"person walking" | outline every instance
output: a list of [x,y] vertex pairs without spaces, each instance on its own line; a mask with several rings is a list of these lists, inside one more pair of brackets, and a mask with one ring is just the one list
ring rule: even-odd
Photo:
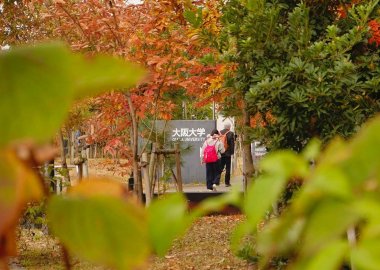
[[231,176],[231,158],[234,154],[235,142],[235,136],[233,132],[231,130],[231,123],[227,121],[224,125],[224,129],[220,131],[220,141],[224,144],[225,152],[221,154],[220,168],[220,172],[219,172],[216,184],[219,185],[220,183],[221,174],[223,171],[225,166],[226,171],[225,174],[225,184],[226,188],[231,186],[230,180]]
[[207,138],[203,144],[201,150],[201,164],[205,163],[206,167],[206,183],[207,189],[212,191],[216,191],[216,182],[219,174],[220,168],[220,161],[222,153],[225,151],[224,146],[219,140],[219,131],[215,129],[210,133],[210,137]]

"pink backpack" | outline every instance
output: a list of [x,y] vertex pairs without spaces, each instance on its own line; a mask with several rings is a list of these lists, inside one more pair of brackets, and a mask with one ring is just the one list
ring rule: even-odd
[[218,159],[217,152],[215,148],[215,146],[216,142],[214,145],[209,145],[206,141],[206,146],[204,150],[204,162],[207,163],[212,163],[217,161]]

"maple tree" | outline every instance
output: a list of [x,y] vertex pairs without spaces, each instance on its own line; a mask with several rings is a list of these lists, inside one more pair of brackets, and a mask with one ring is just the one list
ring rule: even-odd
[[[38,10],[36,23],[40,26],[34,30],[38,35],[31,37],[29,41],[38,40],[43,38],[64,39],[74,51],[80,51],[91,55],[98,52],[107,53],[139,63],[146,67],[149,73],[145,81],[141,83],[127,94],[120,92],[113,92],[93,99],[94,116],[92,123],[95,128],[95,134],[89,138],[89,142],[97,142],[106,143],[105,150],[114,155],[117,153],[123,156],[132,157],[134,174],[139,184],[137,165],[141,151],[138,145],[138,134],[142,128],[138,126],[140,121],[146,119],[154,120],[159,119],[169,120],[183,102],[171,98],[182,91],[190,100],[194,97],[204,99],[199,106],[208,102],[213,99],[212,89],[216,89],[221,79],[220,75],[223,66],[214,62],[205,60],[215,54],[215,50],[205,46],[195,38],[191,28],[184,16],[189,5],[188,1],[149,1],[136,5],[129,4],[125,1],[93,1],[21,1],[18,7],[11,6],[4,8],[5,13],[12,12],[15,7],[25,12],[25,7],[34,6],[33,10],[23,17],[28,18],[33,11]],[[13,39],[8,38],[9,44],[18,43]],[[126,127],[132,127],[132,133],[127,131]],[[210,21],[214,16],[208,16]]]
[[[176,194],[154,202],[147,209],[128,191],[123,183],[104,178],[100,179],[93,178],[82,182],[71,188],[64,196],[54,195],[47,191],[48,185],[36,168],[52,158],[56,153],[49,143],[64,121],[72,104],[86,96],[109,89],[121,87],[126,89],[143,77],[144,72],[138,66],[109,57],[100,56],[86,57],[70,52],[63,44],[51,43],[18,48],[14,48],[0,54],[0,67],[2,78],[6,83],[0,85],[0,124],[7,127],[0,136],[0,156],[2,161],[0,168],[0,262],[1,269],[8,269],[8,257],[16,255],[16,230],[18,222],[27,203],[47,199],[47,219],[52,233],[59,238],[62,244],[66,269],[71,269],[70,254],[76,254],[85,259],[119,269],[132,269],[143,265],[152,252],[162,256],[170,247],[173,240],[182,234],[193,220],[210,211],[215,211],[223,204],[235,202],[239,199],[238,193],[232,193],[219,199],[217,203],[207,204],[197,208],[190,216],[187,212],[186,200],[183,194]],[[61,101],[54,106],[50,104],[55,98]],[[104,70],[102,77],[98,76],[98,70]],[[36,106],[34,98],[40,101]],[[23,110],[13,111],[17,107]]]
[[2,1],[0,4],[0,38],[1,46],[16,44],[24,44],[33,42],[40,39],[48,33],[42,28],[42,20],[40,10],[38,7],[29,2],[25,1]]

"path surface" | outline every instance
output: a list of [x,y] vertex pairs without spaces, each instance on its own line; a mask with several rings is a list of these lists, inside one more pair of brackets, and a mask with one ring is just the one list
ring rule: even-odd
[[[232,176],[231,179],[231,187],[225,187],[224,180],[224,176],[222,176],[221,182],[217,189],[218,192],[227,192],[231,190],[233,188],[237,188],[237,186],[240,191],[243,191],[243,178],[242,174],[237,176]],[[206,187],[206,180],[204,183],[200,184],[184,184],[183,189],[184,192],[192,193],[193,192],[208,192],[207,188]],[[171,185],[167,192],[172,192],[176,191],[175,187]]]

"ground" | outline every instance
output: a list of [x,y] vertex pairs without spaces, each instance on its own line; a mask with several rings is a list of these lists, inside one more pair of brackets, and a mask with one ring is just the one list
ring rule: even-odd
[[[182,238],[176,240],[172,248],[165,257],[161,258],[154,256],[150,259],[149,264],[143,269],[158,270],[183,270],[232,269],[242,269],[246,270],[255,268],[244,260],[238,258],[231,253],[229,243],[229,236],[233,229],[242,219],[243,215],[235,215],[225,216],[217,215],[201,218],[195,223]],[[54,270],[59,269],[64,269],[62,262],[61,250],[57,242],[51,237],[39,230],[33,229],[20,229],[19,241],[18,245],[19,255],[17,259],[13,260],[12,269]],[[106,269],[75,258],[71,260],[75,263],[73,269],[88,269],[101,270]]]
[[[176,240],[172,248],[165,257],[161,258],[153,256],[149,259],[149,264],[142,269],[159,270],[188,270],[195,269],[199,270],[216,269],[254,269],[252,265],[243,260],[238,258],[231,253],[229,243],[230,235],[233,229],[242,219],[243,215],[233,215],[227,216],[218,215],[201,218],[191,227],[183,238]],[[24,228],[19,230],[19,239],[18,243],[19,257],[12,260],[11,269],[15,270],[22,269],[48,270],[64,269],[62,261],[62,256],[61,249],[57,241],[41,230]],[[101,159],[96,160],[89,160],[89,172],[91,176],[101,177],[104,176],[113,178],[126,183],[130,173],[113,160]],[[73,269],[88,269],[101,270],[106,269],[92,264],[76,258],[72,258]],[[185,185],[184,190],[190,192],[205,192],[205,186],[203,183],[195,185]],[[236,175],[231,179],[233,186],[242,188],[242,176]],[[75,168],[70,173],[73,184],[77,181],[76,177]],[[230,189],[221,185],[219,191],[227,191]],[[169,191],[174,187],[168,187]]]
[[[89,173],[91,177],[105,177],[113,179],[127,184],[130,172],[126,167],[119,166],[127,161],[122,159],[118,161],[110,159],[89,159]],[[238,166],[235,170],[235,174],[231,175],[231,183],[234,187],[239,189],[241,192],[243,189],[243,184],[241,172],[241,161],[239,158]],[[183,192],[207,192],[205,179],[204,182],[199,183],[187,184],[183,184]],[[160,182],[160,192],[171,192],[176,190],[176,187],[172,181],[164,183]],[[221,185],[216,189],[221,192],[226,192],[232,189],[224,186],[224,173],[222,173],[221,181]],[[77,176],[75,170],[71,170],[70,174],[73,183],[75,184],[77,180]]]
[[190,270],[195,269],[199,270],[214,269],[255,269],[244,260],[238,258],[231,253],[229,243],[230,235],[233,229],[242,219],[242,215],[234,215],[232,216],[217,216],[205,217],[196,222],[187,233],[185,237],[175,242],[173,247],[165,258],[154,258],[150,269],[155,270],[165,270],[163,269],[178,270],[183,269]]

